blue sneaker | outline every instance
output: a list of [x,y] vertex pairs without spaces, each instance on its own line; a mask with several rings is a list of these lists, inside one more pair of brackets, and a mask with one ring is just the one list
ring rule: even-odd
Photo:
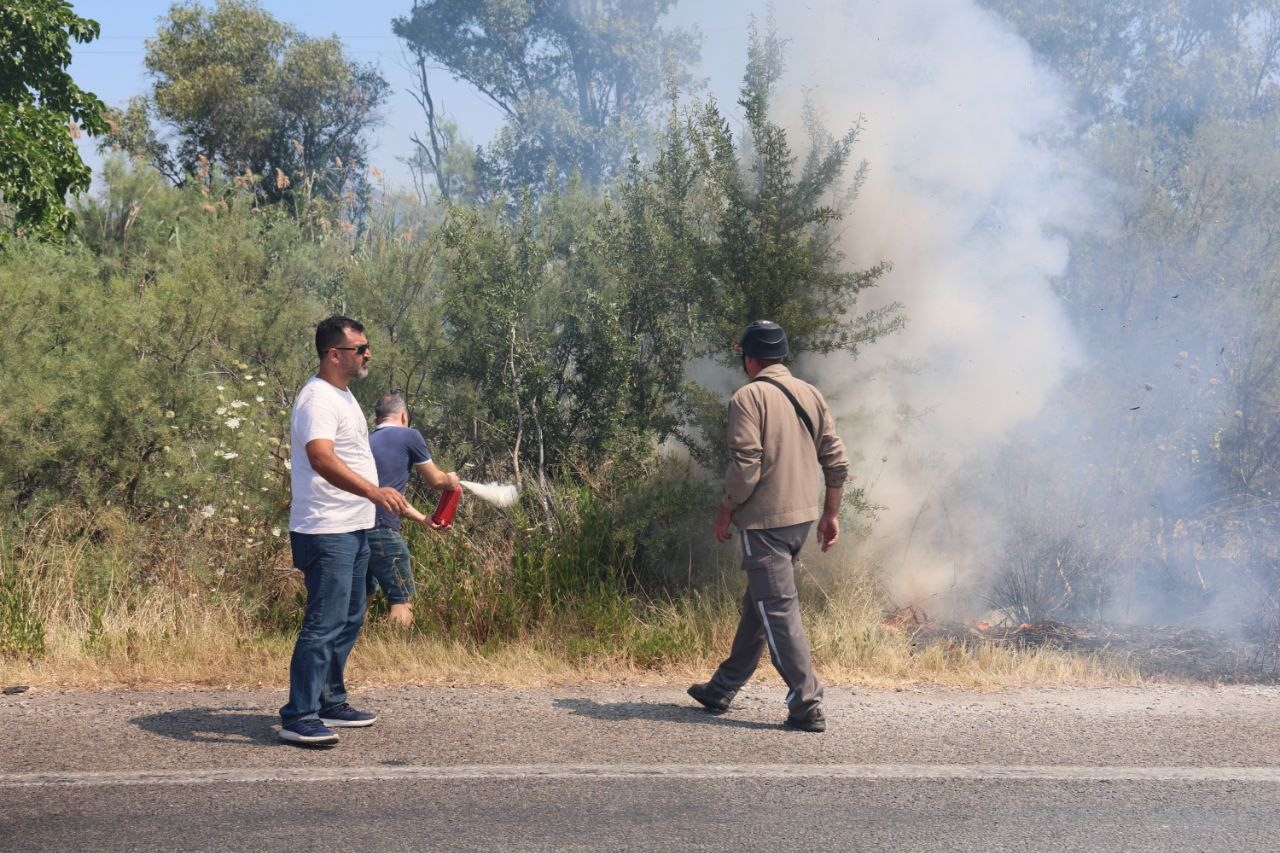
[[321,712],[320,720],[325,726],[340,727],[364,727],[372,725],[377,720],[377,715],[372,713],[359,711],[344,702],[342,704]]
[[339,738],[338,734],[315,719],[304,719],[283,727],[279,730],[278,735],[281,740],[296,743],[315,745],[334,744],[338,742]]

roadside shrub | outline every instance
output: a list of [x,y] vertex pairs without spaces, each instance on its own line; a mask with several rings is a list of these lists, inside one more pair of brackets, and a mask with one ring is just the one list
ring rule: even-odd
[[37,656],[43,652],[45,641],[44,624],[34,605],[30,579],[18,571],[19,566],[13,558],[6,539],[0,534],[0,657],[11,655]]

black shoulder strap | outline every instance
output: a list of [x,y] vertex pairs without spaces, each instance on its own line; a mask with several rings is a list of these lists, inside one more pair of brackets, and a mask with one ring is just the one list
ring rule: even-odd
[[771,378],[763,376],[758,376],[751,380],[753,382],[765,382],[777,388],[783,393],[793,406],[797,414],[808,431],[816,446],[817,440],[815,428],[809,416],[801,406],[793,394],[782,384]]

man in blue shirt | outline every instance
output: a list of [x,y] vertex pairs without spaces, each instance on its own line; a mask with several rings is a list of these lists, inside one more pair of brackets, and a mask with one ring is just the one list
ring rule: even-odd
[[[382,397],[375,406],[376,427],[369,437],[369,444],[376,464],[379,485],[405,493],[412,471],[416,471],[430,488],[443,491],[457,488],[460,480],[455,472],[444,472],[433,462],[424,438],[418,430],[410,428],[407,406],[399,396],[393,394]],[[407,627],[413,622],[411,601],[414,591],[409,551],[400,530],[400,516],[378,507],[374,529],[369,532],[370,556],[366,587],[369,597],[381,586],[391,607],[387,618],[394,624]],[[403,514],[415,521],[431,524],[428,518],[410,507]]]

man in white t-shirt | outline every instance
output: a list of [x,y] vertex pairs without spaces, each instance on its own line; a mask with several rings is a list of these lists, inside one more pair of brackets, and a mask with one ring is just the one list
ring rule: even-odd
[[379,487],[376,466],[369,446],[367,420],[347,385],[354,379],[367,377],[370,349],[362,324],[340,315],[323,320],[316,329],[315,343],[320,362],[318,372],[302,388],[295,399],[291,423],[291,482],[290,541],[294,565],[303,572],[308,596],[304,618],[290,664],[290,692],[288,704],[281,708],[281,740],[310,745],[333,744],[339,739],[333,727],[365,727],[376,721],[376,715],[349,706],[343,677],[346,660],[363,625],[365,613],[365,576],[369,559],[368,532],[374,526],[376,505],[397,514],[406,508],[405,498],[397,489]]

